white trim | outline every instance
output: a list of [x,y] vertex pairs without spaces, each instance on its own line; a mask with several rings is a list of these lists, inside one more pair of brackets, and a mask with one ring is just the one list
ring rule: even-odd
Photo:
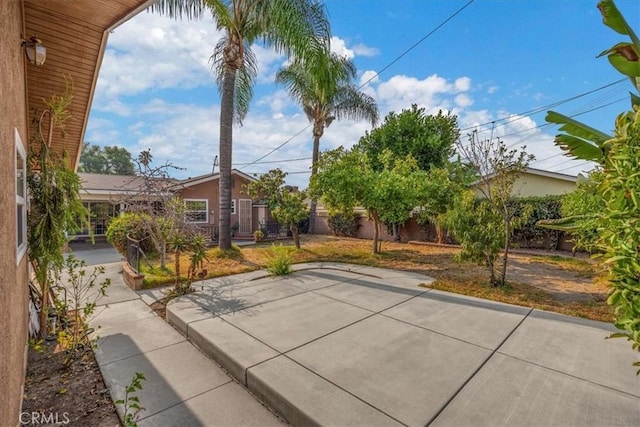
[[[27,251],[27,204],[28,200],[27,187],[27,163],[26,165],[27,154],[17,128],[14,128],[14,140],[15,154],[14,158],[16,162],[14,166],[14,182],[17,187],[18,156],[22,157],[22,170],[23,176],[22,187],[22,196],[18,196],[18,187],[15,188],[16,198],[16,263],[19,264]],[[22,221],[21,230],[18,230],[20,223],[18,216],[17,209],[18,206],[22,206]],[[22,235],[22,242],[18,242],[18,236]]]
[[235,215],[237,212],[236,199],[231,199],[230,209],[230,213],[231,215]]
[[[215,173],[187,179],[177,183],[172,187],[179,190],[218,179],[219,177],[219,173]],[[258,180],[256,178],[235,169],[231,170],[231,175],[236,175],[241,177],[251,182],[255,182]]]
[[209,206],[208,199],[182,199],[185,203],[185,215],[187,211],[188,212],[202,212],[202,210],[191,210],[187,209],[187,205],[186,207],[187,202],[205,202],[205,210],[204,208],[205,216],[205,221],[188,221],[188,220],[185,222],[192,223],[198,223],[202,224],[205,223],[209,223]]

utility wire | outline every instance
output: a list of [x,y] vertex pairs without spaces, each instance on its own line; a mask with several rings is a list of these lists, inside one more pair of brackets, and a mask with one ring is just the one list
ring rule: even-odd
[[[359,86],[358,89],[362,88],[389,68],[427,39],[450,21],[472,4],[476,0],[470,0],[447,18],[441,23],[415,43],[405,50],[387,65],[373,75]],[[249,166],[257,163],[283,147],[305,131],[312,125],[308,124],[307,126],[264,155],[252,162],[246,164],[245,166]]]

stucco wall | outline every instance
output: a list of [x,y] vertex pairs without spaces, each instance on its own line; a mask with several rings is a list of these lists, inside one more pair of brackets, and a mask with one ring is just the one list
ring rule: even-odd
[[[519,177],[514,184],[512,195],[519,197],[542,196],[551,195],[562,195],[574,191],[576,187],[576,183],[555,178],[525,173]],[[482,196],[482,193],[478,190],[474,190],[477,196]]]
[[23,256],[21,262],[17,264],[16,249],[16,195],[15,172],[14,129],[17,129],[24,144],[28,141],[26,125],[24,62],[21,46],[22,20],[22,4],[20,0],[2,0],[0,4],[0,103],[0,187],[0,235],[2,239],[0,246],[0,313],[0,381],[1,386],[0,409],[0,425],[14,425],[18,424],[22,393],[22,387],[25,375],[28,312],[27,257]]
[[[194,185],[179,191],[178,195],[184,199],[204,199],[208,200],[208,224],[219,224],[219,187],[218,180],[214,179],[209,181]],[[231,215],[231,224],[232,226],[239,221],[238,210],[238,199],[250,199],[243,186],[250,182],[246,179],[234,174],[232,177],[233,184],[232,191],[232,199],[236,201],[236,213]],[[255,220],[253,216],[255,212],[252,216],[252,223],[255,224]],[[244,233],[249,235],[252,233]]]

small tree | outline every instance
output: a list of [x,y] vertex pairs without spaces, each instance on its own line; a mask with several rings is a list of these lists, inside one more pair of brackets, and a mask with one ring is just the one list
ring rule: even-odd
[[374,226],[372,247],[373,253],[378,253],[380,249],[379,235],[381,224],[403,224],[411,215],[412,210],[418,206],[425,188],[426,173],[418,168],[416,161],[410,155],[403,159],[394,159],[391,151],[385,150],[378,159],[384,166],[383,171],[375,171],[367,155],[359,150],[348,151],[340,148],[322,154],[319,164],[318,173],[311,181],[311,192],[315,198],[321,197],[327,207],[334,212],[348,212],[358,205],[365,208]]
[[131,175],[135,175],[135,167],[129,151],[125,147],[111,146],[102,147],[94,144],[85,143],[84,142],[78,167],[79,172],[104,174]]
[[27,227],[28,253],[42,295],[40,317],[40,333],[43,338],[48,332],[49,299],[52,279],[63,267],[63,249],[68,241],[68,233],[72,233],[82,228],[86,223],[88,213],[80,198],[81,183],[77,174],[73,171],[70,160],[65,152],[59,154],[53,151],[50,147],[54,131],[64,132],[65,123],[71,117],[68,108],[73,98],[73,85],[71,80],[65,76],[67,85],[65,95],[54,95],[45,101],[47,108],[34,120],[35,128],[32,133],[34,139],[32,147],[37,147],[29,153],[27,182],[30,195],[30,202]]
[[272,215],[279,223],[290,228],[296,248],[300,248],[298,222],[308,217],[309,213],[308,207],[305,201],[307,193],[299,191],[292,191],[290,187],[284,185],[287,174],[279,169],[274,169],[261,176],[258,181],[250,183],[246,188],[248,195],[254,199],[264,195]]
[[[458,144],[458,150],[466,159],[470,168],[477,174],[478,179],[476,187],[483,197],[489,211],[485,214],[502,218],[500,228],[488,227],[479,222],[478,226],[488,228],[485,232],[502,234],[502,238],[495,237],[492,242],[503,241],[503,256],[499,274],[491,273],[493,286],[505,286],[509,250],[513,231],[526,216],[527,212],[518,212],[517,206],[509,202],[512,196],[514,184],[518,178],[527,168],[534,156],[525,152],[526,146],[519,149],[508,149],[502,140],[496,139],[479,140],[477,132],[473,132],[469,136],[467,145]],[[473,242],[474,235],[463,228],[456,228],[456,222],[452,222],[453,232],[464,248],[484,244],[480,241]],[[493,244],[483,250],[493,251]],[[468,206],[462,205],[459,207],[468,208]]]

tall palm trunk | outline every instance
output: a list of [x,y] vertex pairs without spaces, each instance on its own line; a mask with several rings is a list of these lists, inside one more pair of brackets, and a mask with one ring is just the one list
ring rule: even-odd
[[220,157],[219,194],[219,249],[224,250],[231,248],[231,189],[232,144],[234,109],[234,94],[236,75],[236,68],[227,65],[225,72],[222,89],[220,119],[220,141],[219,145]]
[[[315,120],[313,130],[313,141],[312,164],[311,179],[317,174],[319,155],[320,143],[320,138],[322,137],[324,129],[324,121],[320,120]],[[317,206],[316,202],[312,200],[311,202],[310,209],[309,227],[308,231],[311,235],[314,233],[315,222],[316,216]]]

